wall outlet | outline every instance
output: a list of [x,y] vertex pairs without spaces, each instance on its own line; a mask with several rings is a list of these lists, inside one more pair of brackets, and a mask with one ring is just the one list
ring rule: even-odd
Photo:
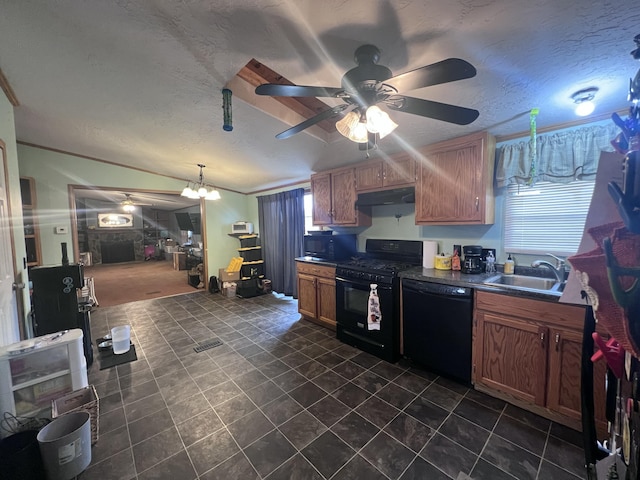
[[55,234],[68,234],[68,227],[64,226],[56,226],[54,229]]

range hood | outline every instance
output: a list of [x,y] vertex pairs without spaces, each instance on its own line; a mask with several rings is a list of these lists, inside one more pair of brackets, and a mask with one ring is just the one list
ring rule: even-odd
[[374,206],[383,205],[406,204],[410,204],[415,203],[415,191],[414,187],[404,187],[395,189],[380,191],[359,194],[355,204],[357,206]]

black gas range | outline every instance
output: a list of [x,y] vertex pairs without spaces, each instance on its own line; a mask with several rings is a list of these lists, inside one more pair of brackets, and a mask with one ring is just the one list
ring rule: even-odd
[[[395,240],[367,239],[365,252],[350,260],[338,264],[336,270],[336,299],[337,339],[357,347],[390,362],[395,362],[399,357],[400,333],[400,313],[399,272],[422,264],[422,241]],[[376,284],[381,313],[380,330],[370,330],[367,318],[369,297],[372,284]]]

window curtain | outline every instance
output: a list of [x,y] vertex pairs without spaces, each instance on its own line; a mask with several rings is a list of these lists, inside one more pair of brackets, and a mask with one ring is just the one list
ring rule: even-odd
[[295,258],[303,255],[303,239],[305,226],[304,209],[304,188],[258,197],[258,205],[259,223],[263,254],[265,262],[265,277],[271,280],[273,291],[297,298],[297,287]]
[[575,180],[594,180],[601,151],[614,151],[611,142],[620,131],[612,122],[611,125],[598,125],[544,135],[536,136],[536,157],[533,169],[532,163],[529,140],[502,145],[497,151],[496,182],[498,187],[502,187],[512,184],[528,184],[538,181],[546,181],[560,183],[568,183]]

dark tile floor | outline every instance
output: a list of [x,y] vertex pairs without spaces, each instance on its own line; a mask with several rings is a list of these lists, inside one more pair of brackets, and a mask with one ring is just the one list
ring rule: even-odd
[[[92,463],[79,479],[115,479],[263,479],[366,479],[499,480],[504,479],[573,480],[584,477],[580,434],[576,432],[455,383],[402,363],[390,364],[337,341],[331,332],[299,318],[295,299],[270,295],[247,299],[229,299],[204,292],[96,309],[91,318],[94,339],[112,326],[130,323],[139,360],[101,371],[97,360],[88,373],[100,397],[99,439],[92,451]],[[216,337],[224,344],[197,354],[193,346]]]

